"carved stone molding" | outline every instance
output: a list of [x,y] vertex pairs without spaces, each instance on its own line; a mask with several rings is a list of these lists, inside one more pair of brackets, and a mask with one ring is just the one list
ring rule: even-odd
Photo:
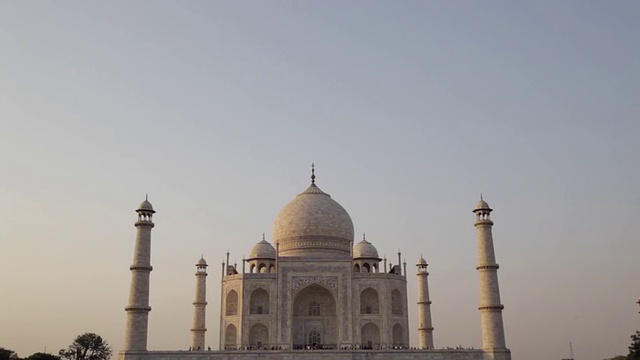
[[308,285],[313,284],[318,284],[328,288],[332,290],[336,293],[338,292],[338,276],[293,276],[291,282],[291,288],[294,294],[295,293],[302,288]]

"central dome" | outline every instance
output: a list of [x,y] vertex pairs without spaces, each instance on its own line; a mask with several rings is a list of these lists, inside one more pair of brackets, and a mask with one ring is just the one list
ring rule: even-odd
[[282,209],[275,220],[273,236],[274,241],[278,246],[278,256],[344,257],[349,259],[351,246],[354,236],[354,230],[352,221],[349,215],[343,207],[320,189],[313,182],[308,188],[297,196]]

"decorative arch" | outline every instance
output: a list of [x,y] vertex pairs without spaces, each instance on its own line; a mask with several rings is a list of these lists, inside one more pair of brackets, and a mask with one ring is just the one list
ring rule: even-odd
[[225,314],[228,316],[237,315],[238,311],[238,295],[236,291],[232,290],[227,293],[226,300],[225,305],[226,303],[225,310],[226,308]]
[[362,272],[369,273],[371,272],[371,269],[369,263],[364,263],[362,267]]
[[275,273],[275,266],[272,264],[271,264],[269,269],[269,273]]
[[235,349],[237,345],[237,330],[234,324],[229,324],[226,329],[225,332],[225,349]]
[[252,348],[256,349],[260,349],[266,347],[268,347],[269,343],[269,330],[266,325],[261,323],[257,323],[250,328],[249,337],[249,343]]
[[392,335],[393,345],[396,346],[404,346],[404,340],[403,327],[398,323],[396,323],[393,328],[392,331]]
[[378,292],[370,287],[363,290],[360,294],[360,314],[379,314],[379,299]]
[[251,263],[250,267],[250,271],[248,272],[252,273],[255,273],[256,267],[257,266],[253,263]]
[[360,272],[360,268],[359,264],[355,264],[354,267],[354,272],[358,273]]
[[366,324],[361,328],[361,337],[362,345],[361,343],[362,348],[367,349],[374,349],[379,348],[380,344],[380,332],[378,326],[370,322]]
[[391,305],[392,315],[403,315],[403,306],[402,295],[398,289],[394,289],[391,294]]
[[258,273],[267,273],[268,269],[266,265],[264,263],[260,263],[258,267]]
[[[337,346],[337,340],[338,328],[336,299],[333,293],[325,287],[315,283],[300,289],[295,296],[293,305],[292,338],[294,347],[303,347],[311,345],[320,346],[318,345],[333,347]],[[318,333],[311,336],[311,331],[315,331]],[[318,341],[310,341],[314,339]]]
[[270,300],[269,293],[265,289],[261,288],[257,288],[251,293],[250,300],[250,314],[269,314],[269,310]]

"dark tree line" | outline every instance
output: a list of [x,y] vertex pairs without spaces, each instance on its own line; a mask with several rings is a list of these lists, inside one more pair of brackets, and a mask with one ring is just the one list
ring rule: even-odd
[[76,337],[72,344],[65,349],[61,349],[56,355],[38,352],[31,355],[25,358],[20,358],[16,352],[12,350],[0,347],[0,360],[109,360],[112,354],[112,347],[100,336],[93,333],[86,333]]
[[62,349],[59,351],[59,355],[62,359],[69,360],[109,360],[112,354],[111,346],[98,335],[93,333],[85,333],[85,334],[78,336],[70,346],[66,349]]
[[619,355],[612,358],[605,360],[640,360],[640,331],[635,331],[637,332],[630,337],[632,341],[630,346],[628,347],[629,351],[629,354],[625,356],[623,355]]
[[35,353],[25,358],[20,358],[15,351],[3,348],[0,347],[0,360],[61,360],[59,356],[54,355],[40,352]]

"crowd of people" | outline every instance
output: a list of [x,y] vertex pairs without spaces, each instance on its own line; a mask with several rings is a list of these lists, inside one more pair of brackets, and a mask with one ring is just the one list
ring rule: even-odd
[[[406,350],[411,349],[416,350],[419,348],[410,348],[404,345],[377,345],[358,344],[354,345],[346,345],[340,346],[340,350],[383,350],[387,349],[400,350]],[[236,347],[226,346],[223,350],[232,351],[242,351],[263,350],[261,351],[269,350],[274,351],[283,350],[282,346],[260,346],[246,345],[241,347]],[[291,350],[333,350],[337,349],[337,345],[319,344],[294,344]],[[199,351],[200,349],[195,349],[189,348],[189,351]],[[208,348],[209,352],[212,348]]]
[[[357,344],[355,345],[346,345],[340,346],[340,350],[428,350],[429,348],[410,347],[403,345],[371,345],[363,344],[361,345]],[[231,351],[257,351],[255,350],[264,351],[279,351],[283,350],[282,346],[258,346],[246,345],[248,346],[236,347],[225,346],[224,350]],[[304,345],[297,344],[292,347],[293,350],[333,350],[337,349],[336,345],[310,344],[302,344]],[[453,347],[448,346],[446,347],[442,347],[443,350],[474,350],[474,347],[464,347],[461,345]],[[201,351],[205,349],[195,348],[189,347],[189,351]],[[211,347],[207,347],[207,351],[212,351]]]

